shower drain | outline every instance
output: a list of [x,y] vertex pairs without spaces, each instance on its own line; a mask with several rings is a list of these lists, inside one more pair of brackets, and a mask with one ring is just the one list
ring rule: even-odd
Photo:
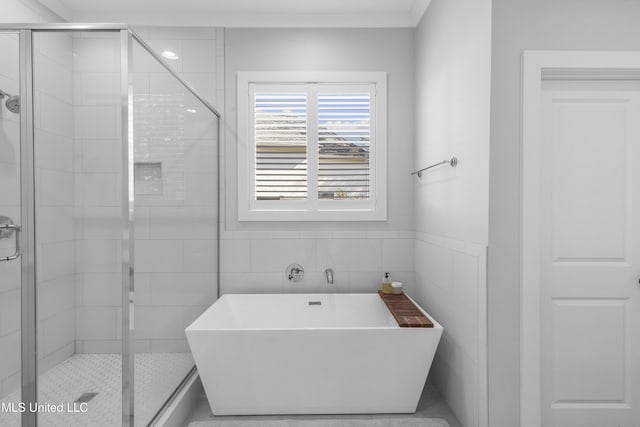
[[78,397],[75,401],[75,403],[85,403],[90,401],[99,393],[95,392],[86,392],[88,393],[84,393]]

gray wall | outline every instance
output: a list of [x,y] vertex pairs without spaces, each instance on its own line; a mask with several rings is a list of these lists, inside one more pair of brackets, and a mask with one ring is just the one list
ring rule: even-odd
[[431,376],[442,394],[463,425],[470,427],[486,425],[486,251],[488,229],[489,177],[489,139],[491,0],[434,0],[416,30],[416,151],[414,157],[416,170],[456,155],[460,162],[456,170],[444,165],[430,170],[414,181],[416,236],[414,244],[416,289],[419,302],[445,329],[435,358]]
[[413,164],[418,169],[456,155],[460,165],[455,169],[443,166],[426,172],[421,179],[416,180],[416,230],[460,240],[486,245],[488,230],[489,127],[491,31],[491,0],[434,0],[416,30],[416,151]]
[[412,166],[413,138],[413,92],[414,66],[413,29],[227,29],[225,55],[226,66],[225,99],[225,125],[227,130],[226,153],[228,170],[226,174],[226,229],[233,230],[326,228],[328,224],[292,223],[239,223],[237,219],[235,154],[236,100],[236,79],[238,71],[382,71],[388,73],[388,221],[384,223],[329,223],[330,229],[413,229],[413,218],[411,190],[412,181],[408,175]]
[[[414,221],[411,168],[414,149],[413,106],[414,58],[413,29],[227,29],[225,37],[225,54],[224,165],[221,247],[221,292],[294,292],[298,291],[353,292],[370,292],[378,289],[383,271],[390,271],[394,279],[404,282],[410,290],[413,282],[413,237]],[[352,222],[238,222],[237,217],[236,117],[237,75],[238,71],[382,71],[387,73],[388,101],[388,220]],[[284,279],[284,270],[291,262],[299,262],[305,269],[305,279],[294,286]],[[336,284],[328,289],[322,272],[329,266],[335,270]]]
[[596,0],[493,0],[491,119],[491,150],[488,281],[489,327],[489,372],[490,426],[495,427],[511,427],[519,424],[519,410],[520,280],[519,276],[520,254],[520,162],[521,138],[520,134],[521,94],[521,58],[523,50],[640,50],[640,2],[625,0],[600,1]]

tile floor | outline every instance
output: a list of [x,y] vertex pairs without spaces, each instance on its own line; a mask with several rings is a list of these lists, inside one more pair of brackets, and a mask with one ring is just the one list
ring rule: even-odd
[[[81,426],[110,427],[121,425],[122,397],[121,354],[75,354],[42,375],[39,380],[39,404],[63,405],[62,412],[53,412],[50,407],[38,412],[39,426],[56,427]],[[194,365],[191,355],[187,353],[140,353],[135,356],[135,426],[146,426],[151,419]],[[16,427],[20,426],[20,414],[7,411],[6,405],[0,413],[0,426]],[[98,393],[86,404],[86,412],[72,412],[81,410],[79,403],[73,404],[84,393]],[[17,391],[1,399],[2,404],[19,401],[19,395]]]
[[[207,399],[203,392],[194,411],[185,423],[186,426],[193,422],[197,422],[217,420],[242,420],[247,422],[242,426],[251,427],[261,426],[260,421],[267,420],[317,420],[321,419],[328,420],[344,420],[345,422],[351,419],[362,420],[364,417],[372,420],[385,420],[383,419],[396,420],[399,418],[399,414],[380,415],[373,415],[369,416],[361,415],[315,415],[293,416],[221,416],[217,417],[212,414]],[[461,423],[455,416],[432,383],[428,381],[421,396],[416,412],[413,414],[402,415],[403,419],[441,418],[448,422],[451,427],[462,427]]]

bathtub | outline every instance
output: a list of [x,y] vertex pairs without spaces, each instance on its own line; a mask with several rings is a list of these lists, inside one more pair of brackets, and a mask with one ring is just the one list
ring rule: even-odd
[[213,414],[218,415],[403,413],[414,413],[424,385],[443,329],[432,317],[434,328],[400,328],[378,294],[279,294],[239,295],[222,296],[186,329],[186,335]]

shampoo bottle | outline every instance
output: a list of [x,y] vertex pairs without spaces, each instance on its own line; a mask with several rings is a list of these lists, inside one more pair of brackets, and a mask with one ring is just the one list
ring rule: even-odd
[[382,292],[385,294],[391,294],[392,292],[392,281],[390,273],[386,272],[383,277],[382,280]]

